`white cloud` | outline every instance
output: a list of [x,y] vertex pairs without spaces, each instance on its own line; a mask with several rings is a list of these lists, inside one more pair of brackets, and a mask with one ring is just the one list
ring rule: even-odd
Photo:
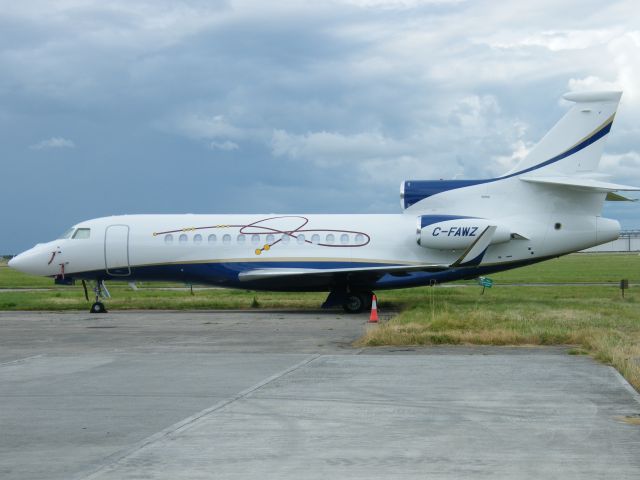
[[312,163],[315,167],[327,169],[342,168],[358,171],[355,178],[363,183],[394,184],[409,178],[416,179],[491,176],[504,173],[510,169],[511,164],[525,154],[531,145],[524,140],[527,130],[526,124],[503,116],[498,99],[491,95],[466,95],[448,105],[444,102],[441,110],[428,112],[423,120],[418,114],[413,119],[414,123],[405,129],[402,136],[372,132],[362,132],[351,134],[324,131],[296,134],[283,130],[274,130],[270,144],[272,155]]
[[237,143],[228,140],[221,142],[213,141],[209,143],[210,148],[215,149],[226,151],[231,151],[239,149],[239,145]]
[[503,41],[497,40],[487,42],[493,47],[505,49],[535,47],[542,47],[554,52],[565,50],[577,50],[605,44],[620,33],[615,30],[601,29],[603,30],[559,30],[543,31],[522,37],[518,37]]
[[51,138],[43,140],[35,144],[29,146],[30,149],[37,150],[51,149],[60,148],[75,148],[75,144],[72,140],[66,139],[62,137],[51,137]]
[[611,174],[619,183],[640,186],[640,152],[632,150],[621,154],[604,154],[601,161],[600,168],[601,171]]
[[301,135],[292,134],[282,130],[275,130],[272,135],[271,144],[272,153],[276,156],[285,156],[289,158],[310,161],[321,167],[329,167],[359,161],[364,159],[399,155],[408,148],[401,143],[378,133],[367,132],[348,135],[334,132],[311,132]]
[[571,78],[568,83],[570,90],[607,89],[615,89],[624,91],[623,102],[633,104],[636,108],[640,106],[640,88],[637,83],[640,76],[640,30],[633,30],[614,38],[608,43],[606,53],[608,58],[614,60],[607,62],[608,68],[599,75],[589,75],[577,78]]
[[402,9],[409,9],[422,6],[448,4],[459,4],[467,0],[342,0],[340,3],[356,6],[362,8]]
[[512,151],[511,155],[500,155],[491,157],[495,166],[498,167],[501,172],[505,172],[509,171],[528,155],[531,150],[536,144],[532,142],[526,142],[520,139],[511,145]]
[[233,138],[242,138],[244,134],[243,130],[233,125],[222,115],[212,115],[197,113],[190,113],[181,117],[176,120],[176,127],[186,135],[192,138],[201,139],[224,138],[222,137]]

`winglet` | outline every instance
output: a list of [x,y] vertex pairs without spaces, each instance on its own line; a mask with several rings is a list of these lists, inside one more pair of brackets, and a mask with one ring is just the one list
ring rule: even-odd
[[475,266],[480,264],[498,226],[493,225],[487,227],[470,247],[451,265],[452,267],[469,266]]

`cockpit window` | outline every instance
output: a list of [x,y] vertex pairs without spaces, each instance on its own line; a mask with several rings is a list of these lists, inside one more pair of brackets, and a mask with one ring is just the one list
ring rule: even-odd
[[59,235],[58,239],[65,239],[70,238],[73,233],[75,229],[73,228],[71,228],[66,231],[60,236]]
[[88,239],[90,236],[90,229],[88,228],[78,228],[71,238],[76,239]]

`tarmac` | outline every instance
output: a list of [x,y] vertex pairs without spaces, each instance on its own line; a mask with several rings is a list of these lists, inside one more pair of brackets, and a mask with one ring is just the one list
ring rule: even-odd
[[640,479],[640,397],[614,369],[584,356],[569,355],[567,348],[424,347],[355,349],[352,344],[369,326],[365,315],[354,316],[333,312],[148,312],[84,313],[0,313],[0,476],[3,480],[64,479],[326,479],[581,478]]

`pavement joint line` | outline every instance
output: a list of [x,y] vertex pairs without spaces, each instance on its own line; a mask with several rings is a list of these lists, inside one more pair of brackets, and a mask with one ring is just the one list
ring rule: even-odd
[[610,366],[610,368],[614,375],[626,390],[628,390],[631,395],[636,402],[640,405],[640,394],[614,367]]
[[320,354],[314,354],[298,363],[265,379],[254,385],[236,394],[229,398],[219,402],[150,436],[138,442],[131,447],[123,451],[117,452],[106,457],[101,465],[90,472],[81,472],[73,477],[78,480],[90,480],[106,472],[111,471],[118,466],[121,461],[143,449],[171,435],[182,432],[188,429],[199,420],[207,416],[215,413],[235,402],[249,396],[253,393],[271,383],[287,375],[308,365],[324,355]]
[[20,364],[25,363],[31,360],[38,358],[44,357],[46,355],[44,354],[37,354],[39,355],[35,355],[6,362],[2,363],[0,363],[0,367],[2,367]]

